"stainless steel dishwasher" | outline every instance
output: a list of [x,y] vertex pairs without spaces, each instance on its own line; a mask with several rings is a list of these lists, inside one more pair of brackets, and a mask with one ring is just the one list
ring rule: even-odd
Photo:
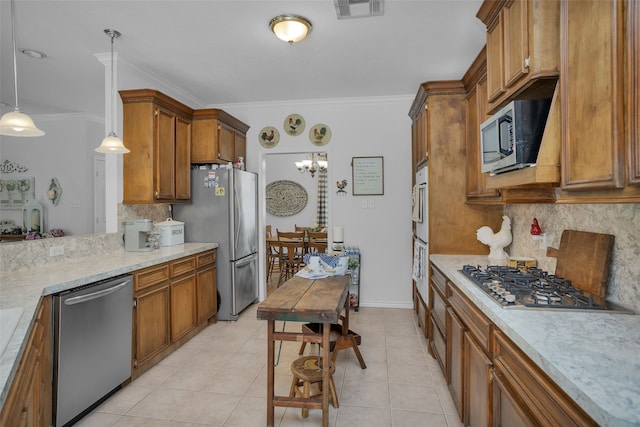
[[128,274],[77,288],[54,296],[54,402],[55,426],[71,425],[122,385],[131,376],[132,316],[132,277]]

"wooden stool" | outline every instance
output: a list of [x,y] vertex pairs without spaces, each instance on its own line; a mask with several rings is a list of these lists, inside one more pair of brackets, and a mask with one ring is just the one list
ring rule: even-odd
[[[317,382],[322,393],[322,381],[323,371],[318,369],[318,360],[317,356],[307,356],[296,359],[291,366],[291,371],[293,375],[293,380],[291,385],[289,398],[298,395],[305,398],[312,397],[311,392],[311,385]],[[333,375],[335,371],[335,366],[331,361],[330,366],[330,378],[329,382],[331,403],[335,409],[339,407],[335,385],[333,379]],[[302,412],[302,417],[307,419],[309,410],[303,407]],[[303,388],[302,392],[300,389],[301,385]]]

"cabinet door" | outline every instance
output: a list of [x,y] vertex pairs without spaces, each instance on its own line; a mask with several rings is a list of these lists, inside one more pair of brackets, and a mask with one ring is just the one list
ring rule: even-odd
[[176,118],[173,113],[157,107],[156,112],[156,127],[154,157],[155,169],[154,167],[155,183],[155,188],[154,195],[157,200],[168,200],[173,199],[175,192],[175,140]]
[[464,419],[463,408],[463,372],[464,362],[463,355],[465,327],[452,309],[448,307],[447,312],[447,364],[449,369],[448,382],[448,386],[455,406],[461,419]]
[[504,71],[503,65],[503,29],[501,20],[497,19],[487,30],[487,41],[486,45],[487,57],[487,90],[488,100],[491,102],[498,98],[504,91],[503,81],[504,81],[503,75]]
[[177,116],[176,123],[175,150],[175,200],[190,200],[190,166],[191,162],[190,158],[191,122],[188,120]]
[[509,388],[504,378],[500,372],[496,369],[493,376],[493,427],[505,426],[514,427],[532,427],[536,426],[532,417],[528,414],[526,409],[519,401],[516,394]]
[[49,426],[52,422],[52,374],[51,297],[44,297],[39,305],[34,324],[13,382],[7,394],[0,419],[0,426]]
[[469,332],[464,332],[465,386],[464,394],[465,410],[465,425],[473,427],[485,427],[492,424],[492,413],[491,409],[492,395],[491,375],[492,363],[482,349]]
[[623,2],[590,0],[580,1],[562,0],[561,5],[561,43],[562,151],[562,164],[561,177],[562,187],[567,190],[604,189],[621,188],[623,184],[622,175],[624,163],[622,159],[624,131],[624,114],[620,113],[623,105],[624,61],[622,42],[624,23]]
[[196,276],[192,273],[171,281],[171,311],[170,315],[171,321],[171,338],[172,342],[177,340],[195,328],[196,322]]
[[139,367],[143,365],[146,361],[162,351],[170,345],[169,303],[170,299],[169,288],[168,284],[135,297],[136,308],[135,309],[135,338],[136,342],[135,349],[136,353],[135,358],[135,365]]
[[640,185],[640,52],[640,4],[638,1],[628,0],[628,23],[627,27],[629,32],[628,38],[629,44],[627,51],[629,55],[629,95],[627,120],[629,125],[629,184],[634,185]]
[[501,12],[501,18],[503,22],[504,40],[504,79],[506,88],[510,88],[522,78],[528,71],[529,46],[528,33],[528,18],[527,13],[529,0],[512,0],[504,6]]
[[224,124],[219,122],[218,127],[218,151],[218,158],[220,161],[233,162],[235,161],[235,130],[232,128]]
[[197,323],[200,324],[216,314],[217,308],[216,283],[216,269],[214,265],[197,271],[196,275],[197,317]]
[[234,145],[235,149],[235,158],[243,157],[245,164],[245,168],[247,160],[246,153],[246,135],[236,132],[235,135],[235,141]]

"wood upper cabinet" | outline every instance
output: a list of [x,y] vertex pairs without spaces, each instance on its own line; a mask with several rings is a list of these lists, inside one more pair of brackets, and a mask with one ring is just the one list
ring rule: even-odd
[[249,126],[220,109],[204,109],[194,111],[193,118],[193,133],[191,143],[191,163],[220,163],[235,162],[238,157],[244,157],[246,163],[246,136]]
[[485,0],[476,16],[487,26],[487,93],[490,112],[494,112],[511,99],[515,97],[549,97],[559,73],[559,0]]
[[486,185],[487,174],[482,174],[481,167],[480,125],[491,116],[488,114],[486,62],[486,47],[478,55],[463,78],[464,85],[467,89],[466,106],[466,159],[467,163],[466,176],[466,196],[468,201],[501,201],[498,189],[488,189]]
[[148,89],[119,91],[123,104],[123,143],[132,151],[123,157],[123,203],[152,203],[156,202],[173,203],[186,202],[190,200],[190,165],[191,117],[193,110],[158,91]]
[[0,417],[0,426],[39,426],[46,427],[52,425],[52,376],[53,366],[52,351],[51,296],[42,298],[38,307],[36,317],[13,381],[9,389]]
[[562,177],[559,201],[568,203],[631,202],[640,202],[640,164],[638,152],[638,39],[638,6],[636,1],[605,1],[587,0],[579,2],[563,0],[561,6],[562,60],[561,64],[562,112]]
[[412,120],[412,164],[414,177],[416,170],[427,162],[428,152],[428,133],[427,94],[424,87],[421,85],[409,111],[409,115]]
[[628,18],[627,23],[629,43],[626,51],[628,55],[628,110],[627,114],[628,132],[628,184],[636,186],[640,185],[640,5],[637,1],[628,0]]

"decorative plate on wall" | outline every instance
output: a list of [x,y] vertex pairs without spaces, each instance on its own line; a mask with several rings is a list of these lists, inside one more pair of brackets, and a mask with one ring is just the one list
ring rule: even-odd
[[331,137],[331,130],[326,124],[320,123],[315,125],[310,129],[309,134],[309,138],[312,143],[317,146],[324,146],[330,141]]
[[293,181],[285,180],[278,180],[267,185],[266,190],[266,209],[269,214],[276,216],[291,216],[303,210],[307,203],[308,197],[305,188]]
[[297,114],[291,114],[286,117],[283,124],[283,128],[288,135],[294,136],[298,136],[304,131],[306,124],[304,119],[301,115]]
[[275,147],[278,143],[280,138],[279,131],[275,127],[271,126],[266,126],[260,131],[258,135],[259,141],[262,146],[266,148],[271,148]]

